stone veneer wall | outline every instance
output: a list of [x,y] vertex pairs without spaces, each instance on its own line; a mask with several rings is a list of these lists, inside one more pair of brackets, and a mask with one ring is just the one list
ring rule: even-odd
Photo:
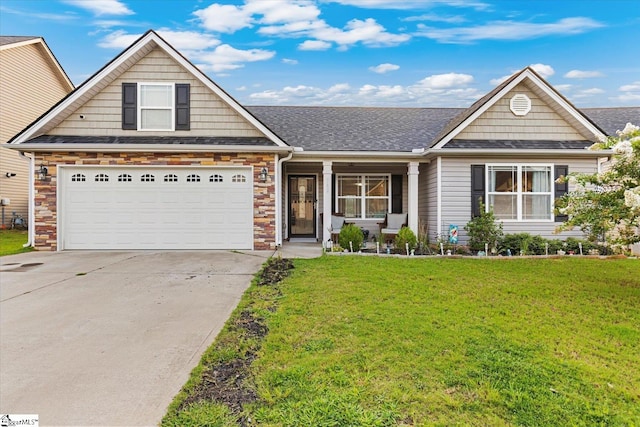
[[[48,168],[48,175],[45,180],[35,179],[35,237],[34,246],[39,250],[57,250],[57,165],[61,165],[148,166],[254,166],[254,250],[275,250],[275,214],[276,208],[274,175],[275,171],[275,155],[268,153],[145,153],[82,153],[66,152],[64,153],[37,153],[35,158],[36,170],[42,164]],[[266,183],[260,182],[259,176],[262,166],[269,170],[269,177]]]

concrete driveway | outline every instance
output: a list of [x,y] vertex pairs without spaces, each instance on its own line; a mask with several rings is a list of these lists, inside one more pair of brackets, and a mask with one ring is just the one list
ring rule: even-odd
[[213,341],[262,264],[271,252],[184,251],[162,252],[147,251],[131,252],[101,252],[28,253],[0,258],[0,413],[39,414],[40,425],[74,425],[133,426],[158,424],[172,399],[186,381],[190,372],[197,364],[203,352]]

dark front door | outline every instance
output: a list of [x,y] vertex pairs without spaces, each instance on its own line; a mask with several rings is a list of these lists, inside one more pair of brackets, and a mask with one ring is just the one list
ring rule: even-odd
[[316,176],[289,176],[289,223],[290,237],[316,237]]

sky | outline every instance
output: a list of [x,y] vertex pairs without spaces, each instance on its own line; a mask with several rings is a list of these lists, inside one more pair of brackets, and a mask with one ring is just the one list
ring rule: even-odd
[[72,81],[78,86],[149,29],[153,29],[243,105],[395,106],[399,107],[467,107],[513,73],[529,65],[578,107],[640,106],[640,0],[205,0],[0,0],[0,35],[42,36]]

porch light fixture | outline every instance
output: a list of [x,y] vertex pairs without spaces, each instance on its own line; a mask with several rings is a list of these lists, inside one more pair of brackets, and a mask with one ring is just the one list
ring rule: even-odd
[[266,167],[263,167],[260,172],[259,177],[260,181],[262,182],[266,182],[268,177],[268,171]]
[[4,175],[8,178],[15,177],[16,175],[16,173],[8,172]]
[[41,164],[39,170],[38,169],[39,179],[43,180],[46,179],[46,178],[48,174],[48,168]]

